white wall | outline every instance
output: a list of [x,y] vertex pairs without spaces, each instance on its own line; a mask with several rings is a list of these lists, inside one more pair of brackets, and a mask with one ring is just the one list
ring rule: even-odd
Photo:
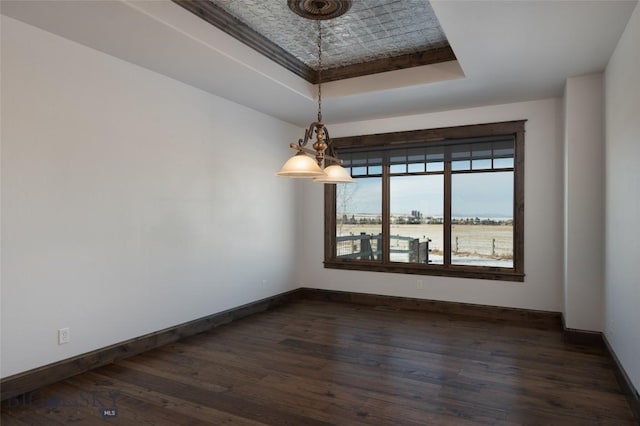
[[[286,142],[297,138],[300,129],[136,66],[2,16],[2,306],[2,373],[3,377],[247,303],[297,287],[294,278],[295,184],[273,176],[289,153]],[[69,326],[72,343],[57,345],[57,329]]]
[[566,79],[564,102],[564,252],[564,319],[566,328],[585,330],[603,331],[604,231],[604,101],[602,73]]
[[[562,311],[562,282],[563,272],[562,237],[563,233],[562,214],[562,105],[559,99],[545,100],[493,106],[335,125],[328,125],[333,137],[463,125],[523,119],[527,119],[525,141],[525,281],[521,283],[484,280],[324,269],[321,261],[323,257],[323,203],[322,188],[309,182],[303,196],[303,214],[307,219],[307,226],[300,230],[299,244],[303,256],[299,266],[299,278],[301,286],[369,293],[553,311]],[[424,280],[424,289],[417,289],[416,279]]]
[[640,227],[638,223],[640,219],[640,50],[638,46],[640,39],[640,7],[637,4],[605,72],[606,162],[605,186],[606,190],[605,209],[606,254],[605,259],[605,335],[637,390],[640,390]]

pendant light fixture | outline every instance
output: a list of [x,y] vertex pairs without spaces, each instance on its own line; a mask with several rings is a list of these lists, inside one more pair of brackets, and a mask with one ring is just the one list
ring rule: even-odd
[[[328,130],[322,120],[322,31],[321,20],[331,19],[340,16],[348,11],[351,5],[351,0],[288,0],[288,5],[291,10],[302,17],[317,20],[318,36],[318,100],[317,121],[313,122],[305,131],[304,139],[299,139],[298,144],[290,144],[290,147],[298,152],[287,161],[276,175],[284,177],[299,178],[313,178],[315,182],[328,184],[345,183],[355,182],[346,169],[341,166],[342,162],[337,156],[333,147]],[[315,136],[315,141],[312,145],[313,149],[306,147]]]

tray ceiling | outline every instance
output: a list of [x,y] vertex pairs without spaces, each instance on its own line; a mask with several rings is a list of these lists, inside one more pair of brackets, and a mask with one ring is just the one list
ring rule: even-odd
[[[329,81],[454,60],[455,56],[429,2],[425,0],[356,0],[346,14],[337,18],[321,22],[323,34],[323,64],[322,81]],[[173,0],[178,4],[282,65],[312,83],[317,83],[318,60],[317,55],[317,21],[302,18],[291,11],[284,0],[266,2],[262,0]]]
[[[366,122],[347,131],[370,131],[368,120],[398,116],[404,116],[550,98],[562,98],[567,77],[603,72],[638,1],[435,1],[431,5],[458,60],[330,82],[323,86],[324,117],[333,127],[333,136],[340,136],[336,123]],[[116,0],[100,1],[34,0],[0,0],[0,11],[4,18],[15,19],[187,84],[191,86],[301,127],[306,127],[317,108],[314,96],[317,92],[312,84],[170,0]],[[378,0],[353,0],[360,4]],[[284,0],[266,0],[267,5]],[[418,122],[412,118],[402,124]]]

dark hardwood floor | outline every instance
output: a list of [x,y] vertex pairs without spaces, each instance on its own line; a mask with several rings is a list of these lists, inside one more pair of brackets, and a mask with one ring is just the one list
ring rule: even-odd
[[238,425],[460,425],[483,424],[506,425],[635,425],[630,409],[614,377],[613,364],[604,350],[563,343],[561,328],[425,312],[404,311],[349,304],[307,300],[299,300],[161,348],[98,369],[2,403],[2,425],[108,424],[157,425],[233,424]]

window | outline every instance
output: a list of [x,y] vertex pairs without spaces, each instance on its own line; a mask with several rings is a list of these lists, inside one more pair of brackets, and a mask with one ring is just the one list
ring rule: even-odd
[[339,138],[333,140],[334,146],[355,180],[355,184],[325,185],[325,267],[329,268],[520,281],[524,280],[524,121],[508,122]]

